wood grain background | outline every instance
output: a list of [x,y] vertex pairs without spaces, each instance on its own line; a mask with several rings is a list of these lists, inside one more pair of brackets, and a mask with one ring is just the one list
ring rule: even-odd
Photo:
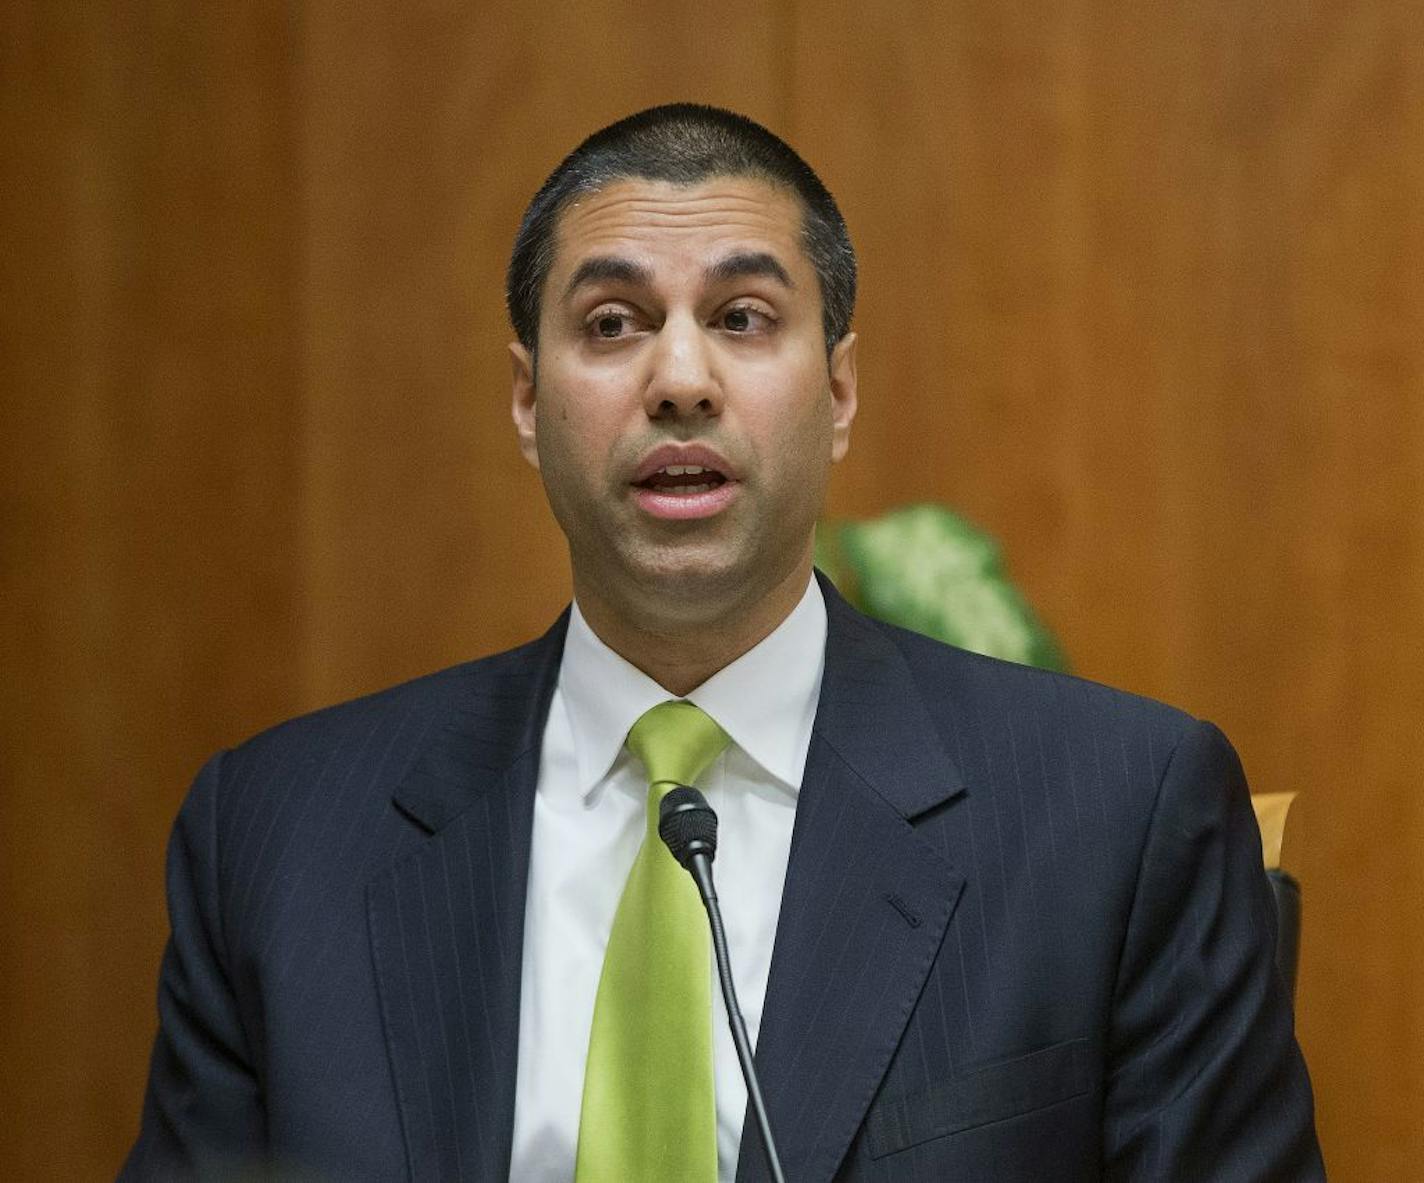
[[508,429],[502,268],[521,206],[561,154],[592,128],[648,103],[687,97],[739,107],[797,143],[841,199],[863,259],[861,418],[831,508],[860,516],[923,497],[953,503],[1001,538],[1011,567],[1084,674],[1176,702],[1220,722],[1239,745],[1256,789],[1302,792],[1286,853],[1307,894],[1298,1026],[1315,1076],[1326,1157],[1335,1180],[1406,1179],[1424,1172],[1424,645],[1424,9],[1410,0],[1202,0],[1134,5],[973,0],[952,5],[779,0],[731,8],[613,0],[529,5],[15,1],[1,18],[0,329],[3,698],[0,710],[0,1171],[14,1179],[110,1176],[136,1129],[162,938],[161,850],[180,797],[204,755],[284,716],[515,642],[544,627],[568,594],[563,546]]

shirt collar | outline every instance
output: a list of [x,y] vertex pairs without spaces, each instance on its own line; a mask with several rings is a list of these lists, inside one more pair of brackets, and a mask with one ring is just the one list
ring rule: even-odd
[[[804,769],[822,678],[827,625],[824,598],[814,577],[800,601],[781,624],[753,648],[685,696],[716,720],[741,750],[792,791],[798,790]],[[619,755],[629,729],[646,710],[674,696],[603,643],[590,628],[575,601],[572,608],[558,681],[571,729],[577,765],[577,792],[585,798],[602,781]]]

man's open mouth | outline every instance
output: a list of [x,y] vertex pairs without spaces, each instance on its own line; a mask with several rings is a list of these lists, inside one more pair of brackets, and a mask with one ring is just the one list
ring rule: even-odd
[[658,469],[645,479],[634,483],[637,487],[672,495],[689,495],[708,492],[724,484],[727,478],[716,470],[695,465],[668,465]]

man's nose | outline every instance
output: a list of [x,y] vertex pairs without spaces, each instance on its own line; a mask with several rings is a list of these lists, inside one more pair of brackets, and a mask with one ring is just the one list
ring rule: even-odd
[[677,417],[698,414],[714,417],[722,412],[723,394],[711,342],[703,328],[691,316],[667,320],[659,331],[651,359],[652,367],[645,390],[645,409],[650,418]]

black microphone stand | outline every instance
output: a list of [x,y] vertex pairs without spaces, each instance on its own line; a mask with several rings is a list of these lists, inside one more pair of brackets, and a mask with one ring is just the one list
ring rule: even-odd
[[734,1043],[774,1183],[786,1183],[756,1072],[748,1033],[738,1002],[731,972],[725,930],[712,875],[712,861],[715,856],[717,837],[717,816],[698,789],[679,785],[667,793],[660,803],[659,832],[675,858],[693,877],[709,919],[715,959]]

